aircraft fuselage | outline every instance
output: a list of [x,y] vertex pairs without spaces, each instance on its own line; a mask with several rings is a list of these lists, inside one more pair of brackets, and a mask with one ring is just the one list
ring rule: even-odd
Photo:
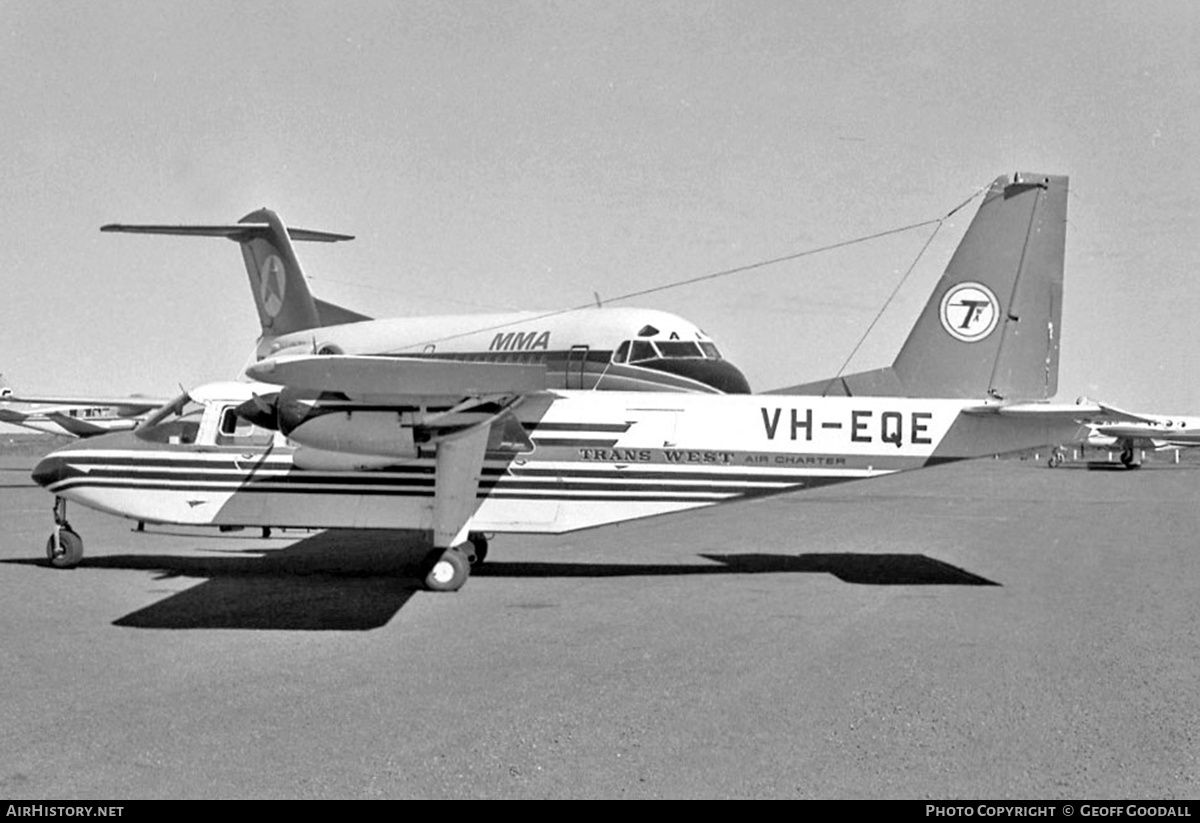
[[[561,532],[764,495],[882,475],[946,461],[1052,442],[1079,431],[1073,422],[1052,430],[1015,429],[1007,421],[963,413],[974,401],[939,399],[733,396],[608,392],[560,392],[528,396],[511,414],[520,430],[492,437],[475,494],[477,507],[470,520],[471,530],[491,532]],[[331,470],[298,467],[297,456],[305,452],[280,436],[268,446],[212,436],[237,401],[210,402],[191,443],[152,438],[155,430],[109,435],[59,450],[39,463],[33,478],[57,495],[117,515],[150,522],[205,525],[430,529],[434,508],[435,460],[432,453],[370,470]]]

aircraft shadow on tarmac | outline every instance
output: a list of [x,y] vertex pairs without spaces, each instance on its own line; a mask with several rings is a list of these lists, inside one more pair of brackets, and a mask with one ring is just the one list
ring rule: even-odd
[[[314,535],[284,548],[250,552],[205,549],[205,557],[145,553],[86,557],[78,569],[142,570],[157,573],[155,579],[207,578],[202,582],[114,621],[116,626],[161,629],[247,629],[333,631],[362,631],[383,627],[422,587],[416,569],[425,551],[419,533],[330,531]],[[809,554],[702,554],[704,564],[637,564],[568,562],[489,561],[471,575],[480,578],[592,578],[800,573],[828,573],[847,583],[866,585],[918,585],[995,586],[999,584],[938,560],[916,554],[813,553]],[[45,560],[0,560],[4,563],[47,565]]]

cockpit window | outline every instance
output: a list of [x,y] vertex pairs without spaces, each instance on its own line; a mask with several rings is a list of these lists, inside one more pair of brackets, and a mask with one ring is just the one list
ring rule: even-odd
[[623,341],[615,352],[612,359],[614,363],[625,363],[628,358],[630,346],[630,341]]
[[697,343],[689,341],[658,341],[656,345],[661,354],[665,358],[673,359],[688,358],[699,358],[703,357],[703,353]]
[[634,363],[647,360],[655,359],[659,356],[652,343],[648,341],[637,340],[639,341],[633,341],[629,356],[629,362]]
[[714,343],[705,341],[701,341],[699,344],[706,358],[710,359],[719,360],[723,359],[721,354]]
[[153,442],[179,444],[190,444],[195,442],[204,406],[192,400],[186,393],[161,408],[135,429],[135,434],[140,438]]

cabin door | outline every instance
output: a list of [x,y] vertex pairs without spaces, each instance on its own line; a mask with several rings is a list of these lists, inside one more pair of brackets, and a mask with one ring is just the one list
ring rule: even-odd
[[569,350],[566,368],[566,374],[565,389],[585,389],[584,378],[589,350],[587,345],[575,345]]

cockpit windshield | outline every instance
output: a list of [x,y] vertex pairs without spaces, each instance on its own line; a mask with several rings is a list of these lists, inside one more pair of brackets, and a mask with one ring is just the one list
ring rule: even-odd
[[188,394],[184,393],[155,412],[134,430],[139,438],[153,442],[188,444],[194,443],[197,436],[204,407],[193,400]]
[[635,363],[660,359],[703,359],[722,360],[722,356],[714,343],[707,341],[695,341],[665,340],[661,341],[636,340],[623,342],[613,354],[613,363]]

